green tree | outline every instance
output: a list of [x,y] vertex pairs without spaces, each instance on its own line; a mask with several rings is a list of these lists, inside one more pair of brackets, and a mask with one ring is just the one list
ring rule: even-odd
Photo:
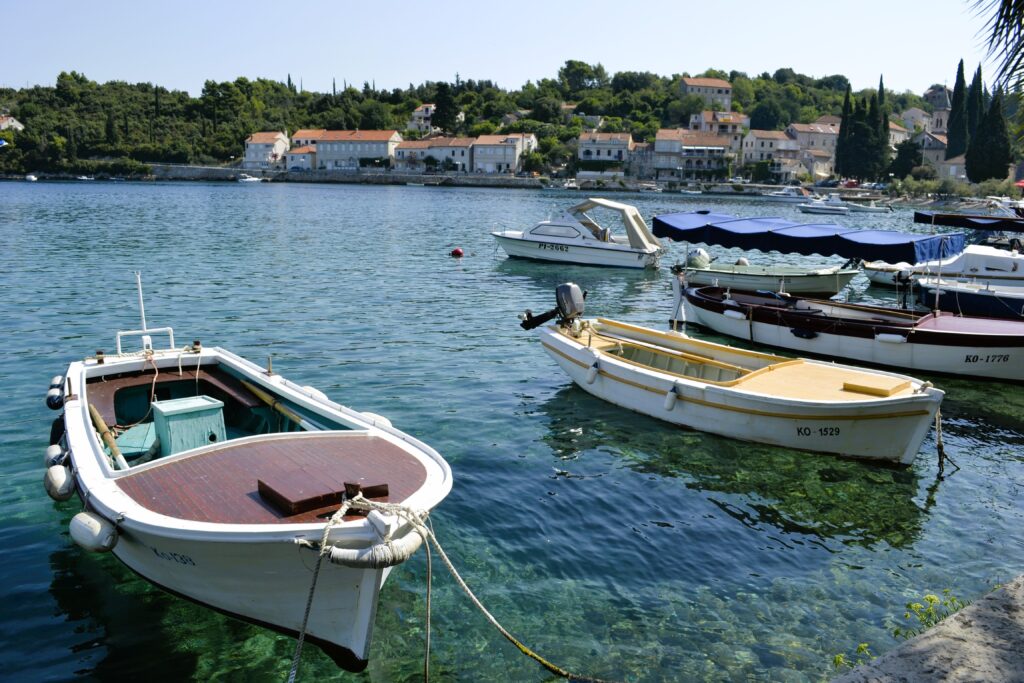
[[965,165],[968,179],[977,183],[985,180],[1006,178],[1012,158],[1008,131],[1002,103],[1003,98],[1001,90],[997,90],[993,97],[991,105],[979,125],[978,133],[967,152]]
[[981,66],[979,65],[976,70],[967,93],[967,110],[968,132],[968,141],[976,135],[978,126],[985,112],[983,102]]
[[456,126],[459,111],[452,92],[451,86],[446,82],[440,82],[437,85],[434,101],[435,107],[432,118],[432,125],[436,126],[447,132],[452,132]]
[[767,130],[775,130],[783,128],[787,122],[785,113],[777,100],[771,98],[762,101],[753,108],[750,113],[750,124],[752,129]]
[[963,60],[961,59],[959,63],[951,101],[951,109],[947,126],[947,146],[944,158],[949,159],[964,154],[968,146],[968,121],[966,95],[966,86],[964,77]]
[[841,177],[847,175],[848,154],[849,142],[849,135],[852,124],[851,91],[849,83],[847,83],[841,116],[840,128],[838,133],[835,154],[835,173]]
[[908,139],[900,143],[896,147],[896,155],[889,167],[888,172],[896,178],[902,179],[910,175],[913,169],[919,166],[923,163],[921,146],[912,140]]

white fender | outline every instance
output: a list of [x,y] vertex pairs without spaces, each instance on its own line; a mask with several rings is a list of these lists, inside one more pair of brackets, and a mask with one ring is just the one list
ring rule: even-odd
[[723,315],[726,317],[738,320],[745,320],[747,316],[741,311],[729,308],[727,308],[723,311]]
[[587,372],[586,379],[586,383],[589,385],[593,384],[596,380],[599,374],[600,369],[599,366],[599,361],[595,359],[593,363],[590,367]]
[[115,526],[95,513],[89,512],[80,512],[72,518],[69,527],[71,537],[80,547],[91,552],[108,552],[116,546],[118,538],[118,532]]
[[880,333],[875,335],[874,339],[879,342],[892,343],[907,343],[907,338],[906,336],[894,333]]
[[330,562],[348,567],[371,568],[379,568],[395,566],[406,560],[418,549],[422,542],[422,537],[416,531],[412,531],[406,535],[389,542],[383,542],[367,547],[357,549],[332,547],[327,556]]
[[60,465],[54,465],[47,468],[44,478],[44,487],[48,495],[53,499],[57,501],[66,501],[73,495],[75,488],[75,480],[71,472],[70,468]]
[[58,444],[54,444],[47,447],[44,457],[44,466],[48,468],[55,465],[60,464],[64,457],[65,453],[64,449]]
[[664,402],[664,407],[665,411],[672,411],[674,408],[678,397],[675,386],[673,386],[666,392]]
[[390,428],[393,426],[391,422],[388,418],[382,416],[371,412],[365,411],[361,411],[364,416],[377,423],[382,424]]

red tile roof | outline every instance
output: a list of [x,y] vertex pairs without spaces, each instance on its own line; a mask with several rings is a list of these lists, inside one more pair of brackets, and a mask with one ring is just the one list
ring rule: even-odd
[[727,81],[721,79],[700,77],[694,78],[685,77],[681,80],[689,87],[702,87],[725,88],[731,89],[731,84]]
[[432,145],[433,140],[410,140],[408,141],[404,141],[398,144],[397,149],[401,150],[414,149],[429,149]]
[[291,135],[292,139],[318,139],[327,131],[324,129],[301,129],[296,131]]
[[798,123],[791,123],[790,126],[795,132],[825,134],[838,134],[838,127],[825,124],[812,123],[808,124]]
[[388,141],[398,132],[395,130],[326,130],[319,139],[323,141],[342,141],[361,142],[370,141],[383,142]]
[[287,139],[282,132],[256,132],[249,136],[246,141],[247,143],[262,144],[272,144],[276,142],[281,138]]
[[631,141],[631,133],[601,133],[595,132],[593,133],[581,133],[579,137],[579,142],[625,142],[627,143]]
[[293,148],[286,153],[290,155],[304,154],[315,153],[316,149],[315,145],[306,145],[297,148]]
[[908,132],[906,128],[892,121],[889,121],[889,128],[891,131],[904,132]]
[[752,129],[748,132],[756,137],[754,138],[785,140],[790,140],[789,136],[783,131]]

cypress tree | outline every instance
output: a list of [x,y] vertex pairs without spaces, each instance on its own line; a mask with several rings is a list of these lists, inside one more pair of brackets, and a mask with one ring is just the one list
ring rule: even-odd
[[968,145],[968,129],[966,99],[966,86],[963,71],[963,60],[961,59],[958,66],[956,80],[953,92],[949,117],[947,135],[947,147],[944,158],[949,159],[965,153]]
[[979,124],[984,115],[985,111],[983,101],[981,67],[980,64],[977,68],[968,90],[967,97],[968,142],[968,148],[971,139],[976,135]]
[[1008,172],[1008,167],[1012,160],[1008,130],[1002,104],[1002,91],[996,91],[991,105],[979,124],[978,133],[968,150],[965,165],[968,178],[973,182],[981,182],[988,179],[1006,179]]
[[848,82],[845,95],[836,146],[835,157],[835,168],[836,174],[842,177],[847,173],[846,167],[847,163],[848,146],[849,132],[852,125],[851,96],[851,88]]

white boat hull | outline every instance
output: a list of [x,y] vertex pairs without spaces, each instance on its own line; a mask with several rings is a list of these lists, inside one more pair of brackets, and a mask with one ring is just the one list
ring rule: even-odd
[[858,271],[850,269],[840,270],[824,273],[811,273],[801,274],[758,272],[769,270],[758,266],[723,267],[700,269],[691,268],[686,271],[687,282],[693,285],[708,285],[746,291],[766,290],[775,292],[784,291],[793,294],[826,294],[830,296],[839,293],[856,275]]
[[492,233],[499,244],[508,256],[547,261],[585,265],[639,268],[657,268],[661,252],[651,252],[632,249],[627,246],[618,245],[603,247],[567,244],[562,244],[555,240],[547,241],[538,241],[512,237],[498,233]]
[[[160,529],[145,528],[126,519],[113,553],[133,571],[162,588],[201,604],[242,619],[292,635],[300,631],[317,556],[316,551],[296,545],[294,532],[248,540],[241,534],[232,540],[181,538]],[[319,646],[347,670],[360,670],[368,658],[379,590],[389,570],[355,569],[335,565],[325,560],[321,566],[306,638]]]
[[[911,463],[930,428],[942,397],[942,392],[929,387],[899,401],[881,399],[846,403],[797,400],[735,390],[727,387],[692,381],[626,362],[607,354],[599,355],[599,370],[591,383],[587,381],[596,358],[594,351],[562,334],[552,327],[542,331],[541,339],[545,349],[574,382],[589,393],[619,406],[675,424],[740,440],[866,459]],[[666,395],[674,389],[678,397],[671,409],[666,409]],[[651,339],[665,345],[664,334]]]
[[905,263],[892,264],[876,261],[863,263],[863,271],[872,283],[895,287],[899,273],[913,277],[939,277],[945,280],[956,280],[975,281],[998,286],[1024,286],[1024,256],[1015,251],[1007,251],[984,245],[970,245],[961,253],[943,261],[931,261],[912,265]]
[[698,324],[721,334],[803,354],[819,355],[910,370],[1018,381],[1024,381],[1024,349],[1018,346],[980,347],[974,344],[950,345],[923,344],[912,341],[913,334],[898,340],[895,335],[878,335],[872,339],[819,332],[811,339],[796,336],[788,326],[752,321],[742,317],[731,317],[694,306],[684,297],[685,321]]

